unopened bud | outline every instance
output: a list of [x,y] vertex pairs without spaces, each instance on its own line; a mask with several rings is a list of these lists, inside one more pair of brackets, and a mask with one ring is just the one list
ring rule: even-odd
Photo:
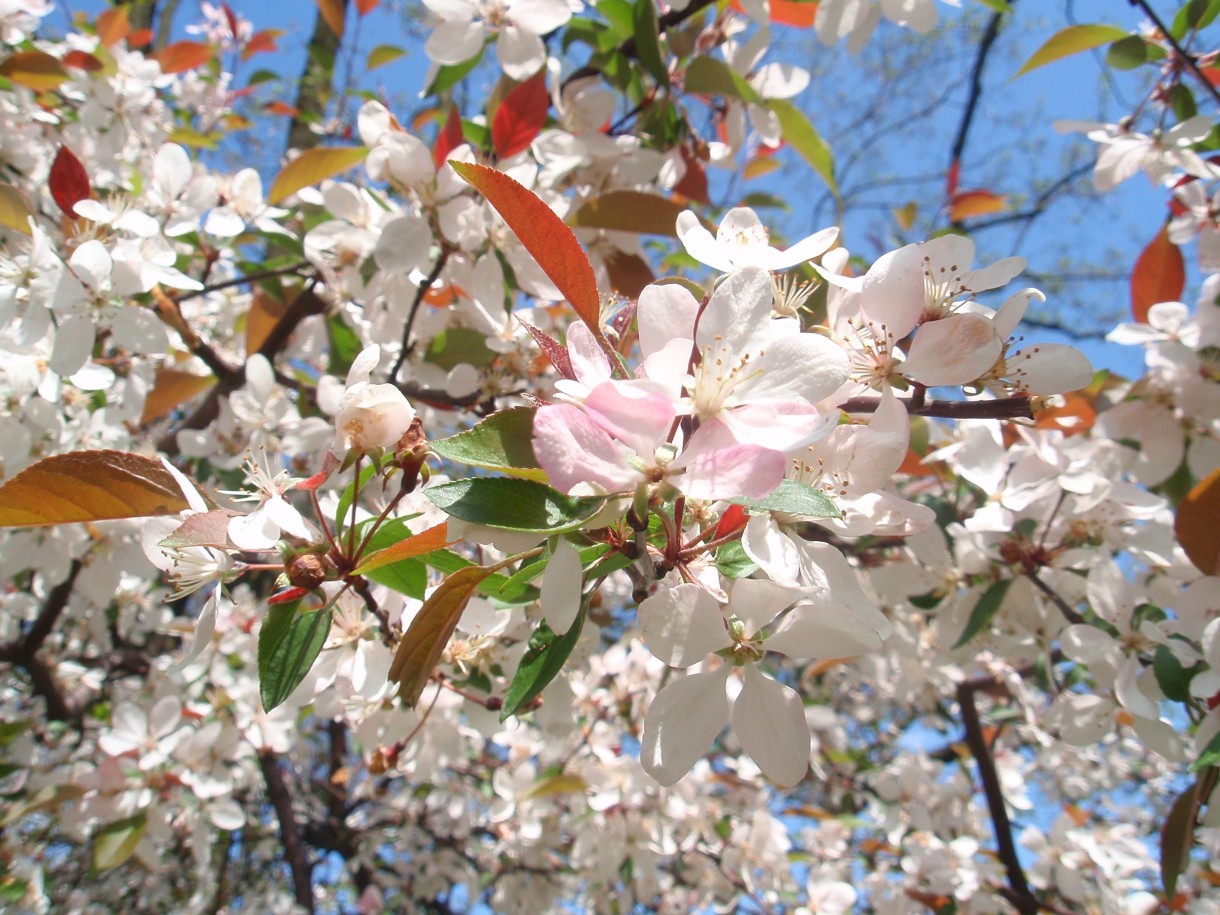
[[427,472],[424,465],[428,452],[428,445],[422,421],[416,416],[406,431],[398,441],[395,447],[395,460],[403,473],[401,484],[402,492],[411,492],[416,488],[422,471]]
[[294,586],[306,589],[311,591],[316,589],[327,580],[333,568],[328,558],[322,554],[314,553],[304,553],[294,557],[287,562],[285,569],[288,580]]

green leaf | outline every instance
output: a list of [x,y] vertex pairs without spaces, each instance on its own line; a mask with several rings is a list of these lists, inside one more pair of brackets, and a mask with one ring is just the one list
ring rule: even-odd
[[834,174],[834,163],[832,151],[818,133],[807,117],[795,104],[783,99],[772,99],[767,102],[767,106],[779,119],[784,138],[813,169],[822,179],[837,200],[840,192]]
[[338,312],[328,316],[326,321],[329,343],[329,374],[344,378],[362,347],[362,343],[359,336],[344,320]]
[[399,59],[408,53],[402,48],[394,45],[379,45],[369,53],[366,65],[366,71],[370,71]]
[[561,670],[579,639],[585,621],[588,599],[582,601],[580,610],[569,631],[558,637],[543,620],[530,638],[529,643],[506,694],[500,716],[501,723],[535,699]]
[[1007,13],[1011,12],[1011,7],[1006,0],[977,0],[980,4],[998,13]]
[[445,459],[542,482],[547,476],[539,465],[532,448],[533,420],[536,408],[518,407],[496,412],[469,429],[451,437],[430,443],[431,449]]
[[[529,603],[539,598],[539,592],[537,588],[523,586],[509,585],[509,576],[493,572],[481,581],[478,590],[486,596],[495,598],[503,602],[512,604]],[[475,563],[449,550],[438,550],[421,557],[422,561],[446,575],[450,575],[464,568],[474,567]]]
[[1160,867],[1162,882],[1168,899],[1174,899],[1178,879],[1185,870],[1189,862],[1191,848],[1194,842],[1194,828],[1200,803],[1200,783],[1196,781],[1176,798],[1167,816],[1161,832]]
[[[549,554],[537,558],[533,561],[526,563],[515,573],[506,580],[500,590],[511,594],[519,592],[545,571]],[[597,544],[577,551],[583,568],[605,555],[609,549],[609,544]],[[600,574],[610,574],[608,569]],[[595,577],[591,570],[589,578]]]
[[639,59],[645,68],[657,81],[661,85],[669,85],[669,76],[660,42],[660,36],[656,10],[653,0],[636,0],[633,10],[633,32]]
[[91,869],[95,874],[117,867],[129,859],[134,852],[146,830],[147,818],[145,812],[108,824],[95,834],[92,848]]
[[437,95],[444,92],[460,82],[477,67],[483,57],[483,49],[469,60],[453,65],[444,65],[439,68],[431,84],[424,93],[425,96]]
[[1135,69],[1148,61],[1149,44],[1140,35],[1129,35],[1119,40],[1114,42],[1108,47],[1105,57],[1106,63],[1114,69],[1123,70]]
[[258,654],[259,688],[264,710],[269,712],[281,704],[305,678],[325,643],[331,628],[332,608],[299,612],[300,601],[272,606],[260,632]]
[[1220,765],[1220,733],[1217,733],[1202,750],[1197,759],[1190,765],[1190,771],[1196,772],[1206,767]]
[[607,20],[618,37],[615,44],[632,34],[634,22],[634,8],[628,0],[599,0],[596,4],[597,9]]
[[442,331],[431,340],[425,354],[425,360],[449,372],[459,364],[469,364],[480,369],[490,365],[497,355],[486,346],[486,334],[472,328],[454,327]]
[[0,746],[6,745],[32,727],[33,722],[29,720],[12,721],[0,722]]
[[1014,579],[1005,579],[994,583],[983,593],[971,614],[963,633],[953,648],[960,648],[966,644],[985,628],[998,611]]
[[746,553],[740,539],[726,543],[716,551],[716,566],[721,573],[731,579],[746,578],[759,568],[758,564]]
[[785,479],[770,493],[758,499],[739,499],[734,501],[754,511],[778,511],[797,518],[808,520],[840,517],[841,513],[830,498],[819,490],[798,481]]
[[705,95],[718,95],[736,98],[752,104],[763,105],[764,101],[745,79],[727,64],[717,58],[702,56],[694,59],[687,68],[684,84],[685,90],[690,93]]
[[1183,40],[1191,29],[1197,31],[1207,27],[1220,13],[1220,0],[1191,0],[1180,7],[1169,30],[1172,36],[1179,41]]
[[425,489],[424,493],[436,506],[452,516],[470,523],[521,531],[560,532],[579,528],[599,512],[604,504],[603,498],[567,496],[548,486],[532,481],[508,478],[477,478],[443,484]]
[[1187,120],[1198,113],[1197,105],[1193,93],[1184,83],[1178,82],[1169,89],[1169,101],[1175,116],[1179,122]]
[[1047,64],[1071,55],[1125,38],[1130,33],[1117,27],[1103,24],[1086,24],[1070,26],[1058,32],[1045,42],[1026,62],[1014,76],[1015,78]]
[[1185,702],[1190,700],[1189,685],[1199,665],[1194,666],[1189,670],[1184,668],[1169,646],[1162,644],[1156,646],[1153,662],[1154,673],[1158,684],[1167,698],[1176,702]]

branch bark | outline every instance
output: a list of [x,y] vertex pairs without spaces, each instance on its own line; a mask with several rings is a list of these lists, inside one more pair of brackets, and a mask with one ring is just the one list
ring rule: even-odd
[[[287,144],[288,148],[304,150],[318,145],[322,137],[312,129],[311,125],[323,118],[331,97],[335,62],[342,38],[332,30],[319,10],[316,16],[314,30],[308,46],[305,64],[300,78],[295,106],[297,112],[290,124]],[[349,0],[342,0],[343,14],[347,13]]]
[[312,886],[312,869],[293,808],[292,798],[286,783],[278,754],[266,749],[259,751],[258,756],[269,800],[276,813],[280,828],[280,835],[286,861],[291,872],[295,902],[312,915],[315,910]]
[[[960,419],[974,418],[991,419],[1033,419],[1032,399],[1024,395],[987,401],[945,401],[941,400],[925,401],[918,397],[897,400],[906,407],[909,414],[932,417]],[[872,397],[852,397],[838,406],[846,413],[875,413],[881,403],[880,398]]]

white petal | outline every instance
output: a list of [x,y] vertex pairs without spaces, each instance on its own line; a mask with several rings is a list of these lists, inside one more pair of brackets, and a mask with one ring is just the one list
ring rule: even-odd
[[745,750],[769,779],[783,787],[795,786],[804,777],[808,768],[811,744],[809,729],[800,697],[794,690],[764,676],[752,664],[744,668],[745,685],[734,705],[732,716],[733,730]]
[[794,658],[834,659],[852,657],[880,649],[882,641],[873,627],[855,614],[834,607],[809,603],[798,603],[781,622],[777,630],[765,642],[766,647]]
[[801,597],[800,591],[766,579],[741,579],[734,583],[730,592],[729,605],[730,615],[738,617],[745,625],[747,634],[752,636],[758,633],[781,612]]
[[718,602],[701,586],[690,582],[671,588],[667,588],[641,602],[637,611],[637,620],[643,633],[644,640],[652,654],[670,666],[684,668],[704,659],[708,654],[730,646],[731,642]]
[[190,645],[182,657],[168,669],[172,671],[181,671],[194,661],[211,642],[215,630],[216,614],[220,588],[216,587],[202,608],[195,626]]
[[678,338],[693,339],[695,323],[699,307],[698,300],[684,287],[677,284],[653,285],[646,286],[639,296],[637,312],[641,353],[646,357],[661,350],[669,342]]
[[995,332],[990,320],[978,314],[957,313],[941,320],[927,322],[920,326],[905,362],[901,364],[900,370],[905,377],[928,386],[967,384],[987,373],[994,365],[1002,349],[1002,342]]
[[514,80],[523,81],[530,77],[545,65],[547,57],[545,47],[540,37],[532,31],[509,24],[502,28],[497,43],[497,51],[499,60],[504,72]]
[[700,262],[726,273],[732,270],[734,264],[728,254],[707,229],[703,227],[694,213],[688,210],[678,215],[677,223],[677,233],[680,240],[690,255]]
[[211,800],[207,805],[207,815],[212,824],[218,829],[228,831],[240,829],[246,822],[246,817],[241,807],[231,798]]
[[583,574],[579,553],[565,538],[558,537],[552,556],[543,575],[540,598],[540,612],[555,633],[565,633],[571,628],[577,616],[582,598]]
[[86,315],[75,315],[58,326],[49,365],[50,369],[57,374],[64,377],[72,376],[82,368],[88,359],[93,347],[95,336],[95,328],[93,323]]
[[701,673],[672,680],[661,690],[653,701],[645,719],[640,758],[643,767],[660,785],[671,786],[680,780],[709,748],[728,720],[729,708],[725,687],[730,668],[727,664],[712,673]]
[[164,325],[157,316],[147,309],[137,306],[127,306],[120,309],[115,315],[111,323],[115,339],[124,346],[136,353],[147,355],[155,355],[167,352],[169,345],[168,335]]
[[373,253],[379,267],[384,270],[406,274],[417,268],[426,261],[432,241],[431,231],[425,221],[413,215],[404,215],[389,220],[382,227],[382,232]]

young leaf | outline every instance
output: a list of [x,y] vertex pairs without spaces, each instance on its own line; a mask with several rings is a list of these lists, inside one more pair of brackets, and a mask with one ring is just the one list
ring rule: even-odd
[[368,555],[353,574],[363,575],[368,572],[401,560],[418,556],[449,546],[453,541],[448,540],[447,521],[414,535],[406,538],[391,546]]
[[451,161],[450,165],[460,176],[484,195],[505,221],[518,239],[572,306],[576,313],[599,340],[605,340],[600,325],[600,300],[593,268],[584,250],[570,229],[539,197],[507,175],[487,166]]
[[1189,670],[1184,667],[1168,645],[1162,644],[1156,646],[1153,658],[1153,670],[1158,685],[1167,698],[1176,702],[1188,702],[1190,697],[1189,684],[1198,667],[1193,665]]
[[264,710],[269,712],[281,704],[305,678],[325,643],[331,628],[332,608],[301,612],[299,601],[272,606],[260,631],[258,649],[259,688]]
[[1168,899],[1174,899],[1177,881],[1189,863],[1190,851],[1194,843],[1194,828],[1200,804],[1200,783],[1196,781],[1175,799],[1165,820],[1161,834],[1160,865],[1161,879]]
[[701,95],[718,95],[736,98],[751,104],[763,105],[764,101],[745,79],[727,64],[717,58],[706,56],[699,56],[694,59],[687,68],[684,83],[685,91]]
[[366,64],[366,71],[370,71],[399,59],[406,55],[406,51],[397,45],[379,45],[370,52]]
[[96,32],[100,43],[103,47],[108,48],[129,35],[131,31],[128,8],[121,5],[106,9],[99,14],[96,25]]
[[536,481],[545,481],[545,473],[539,466],[531,445],[535,408],[518,407],[500,411],[486,418],[470,429],[445,439],[429,443],[431,449],[443,458]]
[[190,507],[176,480],[159,461],[138,455],[106,450],[72,452],[43,459],[0,485],[0,527],[34,526],[160,515],[175,514]]
[[131,857],[144,834],[147,824],[147,817],[145,813],[140,813],[130,817],[109,823],[95,833],[91,858],[91,869],[94,874],[120,866]]
[[1139,256],[1131,275],[1130,284],[1131,312],[1137,322],[1146,322],[1149,309],[1153,304],[1179,300],[1185,287],[1185,264],[1181,249],[1168,238],[1168,225],[1164,225]]
[[12,185],[2,184],[0,188],[0,225],[13,229],[27,235],[31,235],[32,231],[29,222],[29,217],[33,214],[33,210],[24,194]]
[[366,146],[352,147],[316,147],[306,150],[286,165],[274,180],[268,193],[268,203],[274,205],[301,189],[315,184],[346,171],[364,161],[369,151]]
[[0,76],[4,76],[12,82],[38,92],[51,91],[70,78],[70,74],[59,59],[43,51],[31,50],[14,52],[0,66]]
[[555,634],[543,619],[531,637],[526,650],[505,696],[500,718],[501,723],[535,699],[561,670],[579,639],[585,620],[587,605],[587,599],[581,605],[578,615],[569,630],[561,636]]
[[523,326],[542,350],[557,372],[565,379],[574,380],[576,376],[566,347],[539,329],[518,318]]
[[735,502],[756,511],[780,511],[790,515],[805,519],[834,518],[842,514],[830,498],[819,490],[798,481],[785,479],[780,481],[774,490],[761,498],[752,500],[740,499]]
[[960,191],[954,195],[950,203],[950,221],[955,222],[961,222],[966,219],[1000,212],[1007,208],[1008,202],[1007,196],[984,189]]
[[624,231],[640,234],[652,234],[677,237],[676,223],[678,215],[687,208],[683,205],[655,194],[630,190],[614,190],[588,200],[569,218],[570,223],[576,226]]
[[840,194],[834,174],[834,163],[832,151],[818,133],[807,117],[796,105],[785,99],[772,99],[767,101],[767,106],[779,119],[784,138],[813,169],[826,184],[836,199]]
[[635,0],[633,8],[633,33],[639,58],[644,67],[657,81],[659,85],[668,86],[669,76],[661,47],[657,13],[653,0]]
[[1056,33],[1039,48],[1014,75],[1015,78],[1054,61],[1127,37],[1128,32],[1115,26],[1100,24],[1084,24],[1070,26]]
[[453,573],[429,596],[414,618],[399,644],[388,674],[389,681],[398,683],[400,696],[409,707],[415,707],[464,610],[480,583],[499,567],[470,566]]
[[540,133],[546,121],[550,100],[546,86],[546,71],[544,67],[533,76],[514,87],[504,98],[496,110],[492,125],[492,141],[495,152],[501,158],[508,158],[528,148],[533,139]]
[[72,219],[80,218],[74,212],[75,204],[91,197],[91,188],[88,173],[78,158],[69,148],[61,146],[57,153],[49,171],[48,184],[52,197],[65,215]]
[[484,477],[457,481],[427,488],[423,492],[436,506],[452,516],[470,523],[514,530],[557,533],[578,528],[601,510],[605,500],[597,497],[577,497],[567,496],[548,486],[528,480]]
[[1220,572],[1220,469],[1216,469],[1192,488],[1178,506],[1174,526],[1175,535],[1190,559],[1198,569],[1206,575],[1214,575]]
[[991,584],[980,598],[971,614],[962,635],[953,647],[955,649],[962,647],[982,631],[998,611],[1014,579],[1005,579]]
[[444,126],[439,132],[434,150],[434,162],[437,168],[441,168],[451,152],[466,141],[459,112],[457,105],[451,105]]

